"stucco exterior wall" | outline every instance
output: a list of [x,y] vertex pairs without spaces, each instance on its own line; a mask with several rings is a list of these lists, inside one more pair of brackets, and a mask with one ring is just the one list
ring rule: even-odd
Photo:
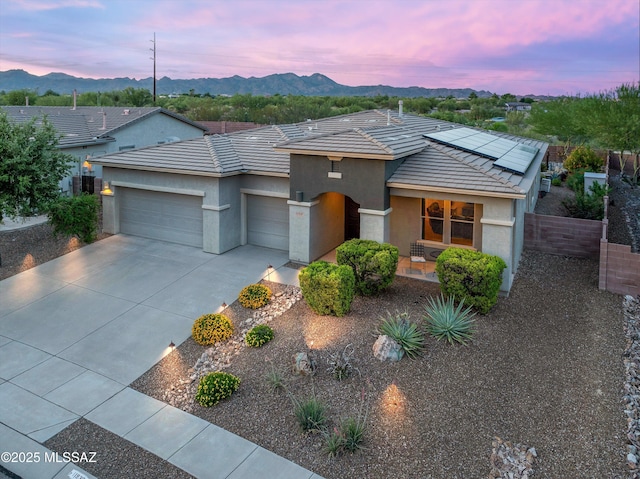
[[338,246],[344,241],[344,233],[345,213],[344,196],[337,193],[327,193],[320,196],[319,201],[311,210],[312,218],[312,224],[309,250],[312,260],[317,259]]
[[326,192],[337,192],[350,197],[362,207],[360,208],[383,211],[389,208],[389,199],[388,190],[386,186],[387,166],[383,160],[372,160],[356,158],[344,158],[336,165],[342,178],[330,178],[328,174],[331,170],[331,162],[326,156],[317,156],[292,154],[290,165],[291,178],[290,191],[291,198],[295,199],[296,191],[303,191],[303,201],[313,201]]
[[415,242],[421,235],[421,199],[417,198],[397,196],[391,196],[390,204],[393,210],[390,216],[390,243],[398,247],[400,256],[409,256],[410,250],[410,243]]
[[401,255],[408,256],[410,243],[421,237],[421,198],[427,198],[471,202],[477,205],[476,212],[482,216],[476,220],[476,227],[474,231],[476,238],[475,243],[479,250],[489,254],[500,256],[508,264],[503,275],[502,291],[508,291],[511,287],[514,270],[514,252],[521,252],[522,244],[513,243],[518,240],[522,241],[522,233],[516,234],[514,228],[516,224],[512,204],[514,200],[507,198],[494,198],[475,195],[447,194],[414,190],[404,190],[391,188],[391,203],[393,210],[390,216],[390,242],[398,247]]

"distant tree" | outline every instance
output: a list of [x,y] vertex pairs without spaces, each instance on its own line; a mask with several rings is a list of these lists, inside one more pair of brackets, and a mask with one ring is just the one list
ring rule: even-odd
[[586,127],[580,113],[580,99],[571,97],[563,97],[558,99],[546,102],[539,102],[532,105],[532,109],[528,121],[531,126],[534,133],[557,139],[560,142],[564,144],[564,150],[562,159],[566,158],[571,146],[580,145],[585,144],[589,139]]
[[504,103],[509,102],[515,102],[516,100],[516,96],[510,93],[506,93],[500,97],[501,99]]
[[508,112],[506,116],[506,122],[509,132],[518,135],[522,134],[527,126],[526,113],[519,111],[513,112]]
[[149,105],[153,103],[152,95],[149,90],[142,88],[135,89],[132,87],[126,87],[120,94],[120,100],[116,106],[122,106],[143,107]]
[[0,184],[0,222],[4,216],[12,218],[46,212],[49,205],[59,197],[59,182],[68,174],[73,157],[61,152],[57,147],[59,138],[54,128],[47,118],[35,119],[25,123],[11,123],[5,113],[0,113]]
[[474,100],[478,98],[478,96],[476,92],[472,91],[469,95],[469,100]]
[[27,101],[26,98],[28,97],[29,105],[35,105],[38,95],[35,90],[21,89],[19,90],[13,90],[6,93],[2,98],[2,104],[5,105],[21,106],[26,105]]
[[624,174],[625,163],[624,158],[624,151],[631,152],[634,156],[634,171],[631,179],[633,184],[637,184],[640,171],[640,84],[623,84],[614,90],[584,98],[580,105],[580,117],[589,135],[602,147],[621,151],[620,159],[621,173]]

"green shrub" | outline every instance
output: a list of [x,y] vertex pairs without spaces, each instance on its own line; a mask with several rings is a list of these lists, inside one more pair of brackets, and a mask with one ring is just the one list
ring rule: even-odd
[[233,324],[228,317],[222,314],[205,314],[196,319],[192,327],[192,338],[198,343],[206,346],[215,344],[216,342],[223,341],[229,338],[233,335],[234,329]]
[[442,292],[448,297],[453,296],[471,306],[482,314],[486,314],[496,303],[499,290],[502,283],[502,273],[507,265],[500,257],[491,255],[476,251],[460,248],[450,247],[441,253],[436,260],[436,271]]
[[204,407],[211,407],[218,403],[219,401],[231,396],[238,388],[240,384],[240,379],[232,374],[218,371],[208,374],[200,379],[197,391],[195,398],[198,403]]
[[345,265],[341,266],[323,261],[316,261],[300,271],[299,278],[300,286],[304,298],[307,303],[317,314],[341,316],[349,312],[354,295],[355,278],[351,268]]
[[242,289],[238,297],[238,301],[244,308],[257,309],[267,304],[272,296],[271,290],[266,286],[262,284],[251,284]]
[[268,342],[274,338],[274,333],[272,329],[267,325],[263,324],[259,324],[247,332],[245,336],[245,342],[248,346],[255,347],[260,347]]
[[562,186],[562,181],[560,177],[554,177],[556,178],[552,178],[551,183],[554,186]]
[[[604,197],[609,193],[609,188],[596,182],[591,185],[589,192],[584,192],[584,186],[581,188],[577,186],[581,183],[577,180],[575,188],[576,193],[574,198],[567,198],[561,202],[571,217],[596,220],[602,220],[604,216]],[[583,174],[576,173],[570,177],[570,179],[578,176],[583,179]]]
[[570,173],[582,169],[594,172],[599,172],[604,165],[604,160],[601,158],[589,147],[579,146],[571,152],[564,162],[564,166]]
[[352,239],[339,246],[336,251],[336,259],[338,264],[348,266],[354,271],[356,292],[363,295],[375,295],[390,285],[394,281],[398,263],[398,247],[385,243],[379,243],[372,240]]
[[404,312],[393,315],[387,313],[387,318],[383,318],[381,323],[378,328],[379,333],[390,337],[396,341],[410,358],[414,358],[420,355],[424,347],[424,335],[418,328],[416,324],[410,321],[408,312]]
[[470,306],[464,308],[464,300],[460,301],[456,307],[453,295],[446,299],[440,294],[436,299],[429,298],[425,307],[425,319],[427,322],[427,328],[430,333],[439,340],[444,339],[451,343],[457,342],[465,344],[467,340],[471,339],[475,314]]
[[48,216],[50,224],[53,226],[55,234],[72,235],[76,236],[85,243],[90,243],[96,240],[97,236],[99,221],[98,215],[100,207],[99,200],[97,196],[85,193],[78,196],[64,197],[60,197],[48,207]]
[[318,400],[314,397],[313,397],[301,402],[294,398],[292,398],[294,405],[294,413],[302,430],[305,431],[312,431],[321,430],[325,425],[327,420],[326,415],[326,409],[323,403]]

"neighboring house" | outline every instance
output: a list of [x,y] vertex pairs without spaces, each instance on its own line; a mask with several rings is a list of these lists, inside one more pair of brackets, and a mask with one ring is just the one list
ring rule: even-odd
[[531,109],[531,104],[524,102],[508,102],[506,103],[505,104],[505,109],[507,112],[522,111],[530,111]]
[[266,125],[249,122],[220,121],[219,121],[199,121],[198,123],[207,128],[207,134],[217,134],[234,133],[234,132],[257,128]]
[[435,258],[437,252],[451,245],[479,250],[502,257],[507,264],[501,289],[509,291],[523,247],[524,213],[533,211],[538,194],[540,165],[548,145],[540,141],[469,128],[456,124],[412,115],[374,110],[295,124],[264,127],[231,134],[211,136],[104,156],[95,160],[102,165],[105,184],[103,195],[103,226],[106,232],[132,234],[192,245],[217,254],[247,243],[287,251],[291,260],[309,264],[351,237],[393,243],[407,257],[411,242],[419,241],[427,245]]
[[206,128],[170,111],[157,107],[135,108],[111,107],[83,107],[9,106],[2,106],[2,110],[7,113],[9,120],[16,122],[25,122],[35,118],[40,119],[45,116],[52,124],[60,135],[59,148],[78,160],[71,170],[71,175],[60,182],[61,191],[69,194],[72,184],[71,177],[81,174],[91,174],[100,179],[102,172],[100,167],[93,168],[94,159],[99,156],[115,152],[170,142],[202,137]]

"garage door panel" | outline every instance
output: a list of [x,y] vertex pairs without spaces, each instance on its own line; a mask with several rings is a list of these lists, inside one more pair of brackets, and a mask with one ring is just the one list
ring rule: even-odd
[[120,201],[120,230],[124,233],[188,245],[202,247],[202,197],[126,188],[121,188],[118,194]]
[[252,195],[247,195],[247,239],[249,244],[287,251],[289,250],[289,208],[287,203],[287,199]]

